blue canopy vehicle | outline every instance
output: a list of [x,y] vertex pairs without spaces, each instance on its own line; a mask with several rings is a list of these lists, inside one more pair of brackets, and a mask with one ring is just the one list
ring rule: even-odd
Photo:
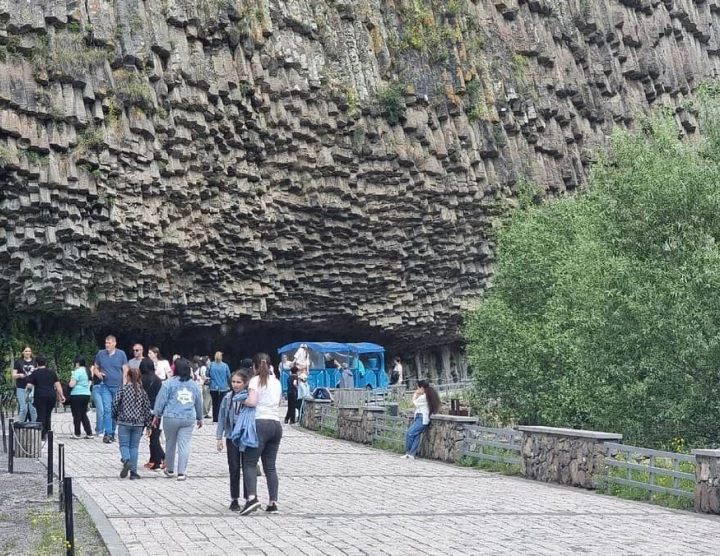
[[[309,356],[308,383],[311,390],[320,387],[335,388],[340,382],[341,372],[335,362],[341,365],[346,363],[353,371],[355,388],[385,388],[388,384],[388,378],[385,371],[384,356],[385,351],[382,346],[367,342],[349,343],[327,342],[295,342],[284,346],[278,349],[278,354],[286,356],[288,361],[292,361],[301,348],[305,349]],[[287,391],[289,368],[281,368],[281,377],[283,392]]]

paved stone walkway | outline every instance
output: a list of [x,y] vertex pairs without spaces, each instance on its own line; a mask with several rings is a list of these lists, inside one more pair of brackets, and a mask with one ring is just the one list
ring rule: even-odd
[[[214,426],[206,426],[194,434],[187,482],[179,482],[142,469],[142,481],[120,480],[118,444],[105,445],[99,440],[72,440],[70,413],[53,415],[56,441],[65,443],[67,475],[72,475],[112,554],[193,555],[383,555],[571,554],[720,554],[720,519],[569,489],[424,460],[406,461],[390,453],[285,427],[278,463],[280,478],[280,515],[254,514],[243,518],[228,510],[229,500],[225,454],[215,452]],[[263,478],[257,485],[262,503],[268,500]],[[145,438],[141,444],[141,462],[148,461],[148,444]]]

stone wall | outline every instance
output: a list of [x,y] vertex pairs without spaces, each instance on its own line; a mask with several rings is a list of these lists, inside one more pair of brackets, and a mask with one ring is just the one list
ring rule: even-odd
[[720,450],[693,450],[696,460],[695,510],[703,513],[720,514]]
[[331,405],[331,400],[320,400],[309,398],[305,398],[302,413],[300,420],[300,425],[308,430],[317,431],[321,429],[321,415],[322,407]]
[[339,439],[348,440],[365,444],[372,444],[375,427],[375,416],[379,413],[383,413],[386,409],[382,407],[340,407],[338,417],[337,435]]
[[424,430],[418,454],[422,458],[438,460],[448,462],[456,462],[461,459],[462,455],[465,424],[477,424],[477,417],[462,417],[447,415],[432,415],[430,427]]
[[597,486],[597,481],[605,472],[605,459],[607,452],[604,441],[621,442],[623,435],[590,431],[544,427],[517,427],[523,434],[520,471],[524,477],[536,480],[592,489]]
[[[519,176],[527,176],[554,193],[583,183],[592,154],[616,125],[627,126],[653,105],[670,105],[687,134],[695,131],[691,94],[703,79],[718,73],[718,1],[461,0],[453,3],[364,0],[174,0],[61,2],[1,0],[0,11],[0,296],[15,313],[82,318],[85,324],[144,329],[221,326],[229,334],[257,322],[352,335],[371,332],[400,354],[459,342],[461,313],[480,299],[492,270],[494,246],[487,232],[515,195]],[[443,352],[443,369],[460,368]]]

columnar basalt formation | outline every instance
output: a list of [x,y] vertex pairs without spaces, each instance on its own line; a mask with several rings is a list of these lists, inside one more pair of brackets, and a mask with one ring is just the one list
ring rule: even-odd
[[458,341],[461,313],[481,297],[491,273],[493,245],[487,234],[523,176],[556,193],[582,184],[593,152],[615,125],[629,126],[653,105],[670,105],[688,134],[695,130],[693,91],[718,70],[720,0],[444,0],[0,0],[0,260],[4,268],[0,281],[3,303],[23,312],[89,318],[97,322],[140,327],[198,327],[255,320],[294,326],[313,321],[329,333],[350,323],[382,335],[397,349],[414,350]]

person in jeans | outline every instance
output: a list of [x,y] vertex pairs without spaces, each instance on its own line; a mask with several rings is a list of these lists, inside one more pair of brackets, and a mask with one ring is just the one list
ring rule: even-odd
[[441,407],[441,403],[439,395],[429,384],[426,380],[418,381],[416,390],[413,395],[412,401],[416,409],[413,423],[410,426],[406,434],[406,454],[400,457],[408,459],[414,459],[419,448],[422,433],[429,424],[431,415],[439,412]]
[[115,440],[115,430],[116,424],[112,417],[112,399],[125,382],[128,368],[128,361],[125,352],[117,348],[117,341],[114,335],[108,335],[105,340],[105,349],[98,351],[95,357],[95,376],[102,379],[102,383],[94,387],[102,399],[103,419],[103,429],[104,433],[103,442],[107,444]]
[[[189,457],[191,437],[194,423],[199,428],[203,426],[202,397],[199,388],[193,380],[190,363],[187,359],[181,358],[175,362],[175,376],[165,381],[159,393],[155,404],[153,426],[159,426],[160,418],[163,419],[166,442],[166,458],[167,468],[163,471],[166,477],[173,478],[177,469],[177,480],[181,481],[186,480],[186,470]],[[177,452],[177,462],[174,460]]]
[[48,358],[41,354],[36,357],[36,367],[34,371],[27,380],[26,390],[34,390],[34,401],[37,411],[38,420],[42,425],[42,440],[46,438],[47,432],[51,430],[51,418],[52,412],[56,405],[58,398],[62,403],[66,403],[62,388],[56,371],[47,367]]
[[91,367],[91,398],[93,406],[95,410],[96,417],[95,421],[95,435],[100,436],[104,436],[104,415],[102,398],[100,389],[97,388],[103,381],[94,363]]
[[[162,386],[162,381],[155,373],[155,363],[149,358],[144,358],[140,363],[139,368],[141,375],[141,380],[144,388],[148,396],[151,408],[154,408],[158,394]],[[159,427],[151,427],[149,443],[150,445],[150,461],[143,466],[152,470],[164,469],[165,452],[162,447],[160,440],[161,431]]]
[[121,479],[127,477],[129,472],[131,480],[140,479],[137,469],[139,445],[144,429],[149,428],[151,421],[151,408],[148,396],[143,388],[139,369],[133,367],[127,371],[126,377],[127,381],[112,399],[111,410],[113,418],[117,423],[119,446],[123,465],[120,475]]
[[209,365],[207,372],[209,379],[209,386],[212,403],[212,413],[213,423],[218,423],[218,418],[220,405],[223,398],[229,389],[230,376],[230,370],[227,364],[222,361],[223,352],[217,351],[214,357],[215,360]]
[[12,372],[12,378],[15,379],[16,395],[18,402],[18,422],[24,423],[29,416],[31,421],[37,421],[37,413],[34,405],[27,400],[26,393],[27,378],[30,376],[36,367],[36,362],[32,355],[32,348],[27,344],[23,349],[21,358],[15,361]]
[[93,439],[92,429],[87,413],[90,400],[90,380],[85,365],[85,358],[79,355],[74,358],[73,362],[75,366],[69,382],[70,389],[70,405],[73,418],[74,431],[73,438],[81,438],[81,424],[85,431],[85,439]]
[[[223,399],[220,407],[218,424],[216,432],[217,448],[218,452],[223,451],[223,445],[226,445],[230,482],[231,503],[229,509],[238,512],[241,508],[238,501],[241,475],[242,453],[239,448],[233,443],[231,438],[235,424],[236,419],[244,408],[242,401],[232,399],[237,394],[246,390],[251,376],[247,371],[241,370],[232,374],[231,381],[231,390]],[[243,502],[247,501],[247,495],[243,484]]]
[[255,407],[256,412],[255,419],[258,447],[247,447],[243,456],[243,467],[244,483],[248,498],[239,514],[246,515],[259,509],[261,505],[257,498],[257,483],[256,466],[260,458],[266,476],[269,498],[265,511],[270,512],[278,512],[276,503],[278,498],[279,481],[276,469],[276,459],[282,437],[282,425],[277,411],[282,398],[282,387],[280,381],[270,372],[270,357],[266,354],[258,352],[253,359],[254,376],[249,383],[249,394],[244,404],[249,407]]

